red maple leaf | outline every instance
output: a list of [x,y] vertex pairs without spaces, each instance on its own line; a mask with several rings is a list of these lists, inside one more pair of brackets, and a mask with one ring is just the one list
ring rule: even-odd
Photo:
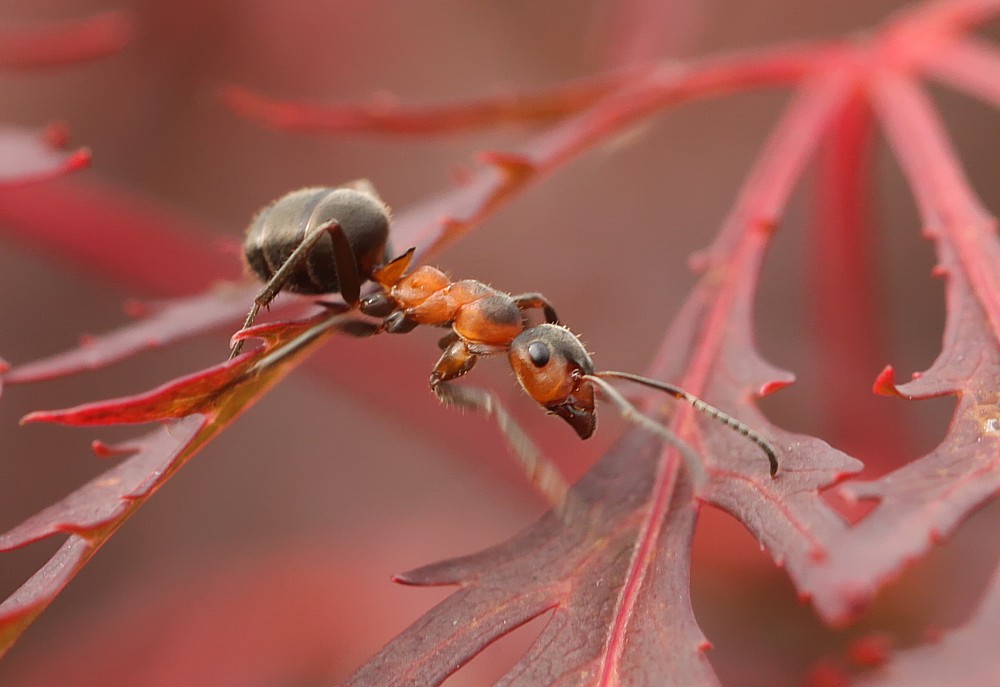
[[[442,134],[513,122],[557,122],[511,151],[485,154],[462,186],[395,215],[393,241],[428,255],[457,239],[532,185],[636,124],[682,102],[768,85],[790,84],[794,91],[712,245],[693,261],[700,278],[668,330],[649,374],[678,384],[746,422],[776,446],[781,466],[775,480],[762,467],[758,447],[672,401],[643,397],[645,408],[695,451],[700,467],[690,470],[676,449],[641,429],[631,429],[574,487],[574,507],[562,515],[550,514],[501,545],[396,576],[405,585],[455,585],[457,590],[396,637],[344,682],[353,685],[440,684],[497,639],[545,613],[549,619],[530,648],[498,685],[718,685],[690,597],[691,553],[701,504],[727,511],[750,531],[827,626],[840,627],[855,621],[883,588],[1000,491],[1000,254],[995,221],[971,188],[922,80],[929,77],[1000,106],[1000,51],[968,34],[1000,11],[998,0],[938,0],[902,12],[877,30],[848,38],[623,69],[541,91],[416,108],[385,100],[328,107],[282,102],[234,86],[224,90],[224,101],[240,114],[277,128],[309,133]],[[867,321],[872,274],[857,254],[863,211],[865,149],[874,128],[883,131],[912,191],[945,284],[947,315],[943,347],[932,367],[898,386],[889,367],[874,381],[874,391],[907,400],[953,395],[957,400],[946,438],[926,454],[869,482],[853,478],[862,461],[812,435],[785,430],[760,412],[755,401],[792,383],[792,375],[767,363],[755,344],[753,313],[762,267],[794,191],[818,157],[828,199],[839,204],[823,216],[825,260],[815,277],[821,288],[846,288],[855,298],[829,298],[828,337],[861,358],[869,352],[847,322]],[[6,648],[134,511],[175,471],[335,331],[370,333],[349,316],[334,312],[254,328],[266,347],[139,395],[32,415],[27,418],[86,425],[171,420],[165,427],[117,449],[135,453],[101,476],[0,537],[0,547],[7,550],[62,532],[71,536],[44,568],[0,607],[0,633]],[[162,345],[237,321],[253,291],[217,287],[200,295],[153,306],[138,322],[55,357],[15,366],[4,375],[9,383],[27,383],[113,363],[150,345]],[[996,590],[995,579],[972,619],[937,643],[889,655],[864,684],[983,684]],[[893,445],[874,428],[867,433],[882,447]],[[198,274],[209,273],[218,256],[208,255]],[[864,501],[870,509],[854,514],[844,505]],[[287,298],[288,306],[307,307],[308,300]],[[405,400],[386,398],[387,407],[405,407]]]

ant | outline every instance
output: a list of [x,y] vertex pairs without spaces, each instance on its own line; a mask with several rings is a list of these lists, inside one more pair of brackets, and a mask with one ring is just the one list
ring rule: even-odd
[[[255,299],[242,329],[252,326],[261,308],[267,306],[283,289],[308,294],[340,293],[349,310],[357,310],[380,321],[364,334],[409,332],[421,324],[451,328],[438,343],[443,352],[430,376],[430,388],[443,403],[493,416],[518,458],[532,485],[554,504],[561,507],[568,488],[557,469],[542,456],[491,392],[478,388],[450,384],[470,371],[480,358],[505,353],[522,389],[548,411],[564,419],[582,440],[590,437],[596,429],[595,388],[599,389],[620,408],[625,418],[651,429],[676,445],[679,440],[667,429],[638,412],[606,379],[618,378],[656,389],[685,401],[748,438],[768,456],[772,478],[779,468],[776,453],[770,443],[747,425],[678,387],[629,373],[611,371],[595,372],[592,360],[578,337],[559,324],[554,307],[539,293],[508,294],[476,280],[453,281],[434,266],[420,266],[408,275],[415,248],[387,262],[390,213],[369,182],[360,180],[335,188],[307,188],[289,193],[261,210],[249,227],[244,248],[247,264],[266,283]],[[540,308],[545,322],[529,327],[526,311]],[[361,285],[371,279],[380,289],[362,298]],[[231,358],[240,353],[241,341],[232,346]]]

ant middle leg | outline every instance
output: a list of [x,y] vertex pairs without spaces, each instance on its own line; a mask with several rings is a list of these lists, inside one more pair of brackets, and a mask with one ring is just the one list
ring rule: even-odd
[[542,294],[535,292],[530,292],[512,296],[518,308],[523,311],[527,309],[534,308],[542,309],[547,323],[554,324],[558,324],[558,317],[554,308],[548,300]]
[[453,385],[448,382],[464,375],[474,366],[478,356],[470,351],[463,340],[458,339],[449,345],[435,367],[430,379],[431,389],[444,404],[477,412],[495,421],[532,487],[538,492],[559,512],[563,512],[567,504],[569,485],[556,466],[546,458],[501,403],[496,395],[482,388]]
[[[330,235],[340,292],[345,302],[352,307],[356,306],[360,300],[360,291],[361,279],[359,275],[353,251],[339,222],[334,219],[311,227],[307,226],[307,230],[301,242],[271,277],[256,297],[241,330],[246,329],[253,325],[261,308],[266,307],[278,295],[324,235]],[[230,359],[238,355],[242,347],[242,340],[233,346],[230,355]]]
[[450,332],[439,339],[437,343],[439,349],[443,351],[448,349],[452,345],[460,340],[459,334],[452,329]]

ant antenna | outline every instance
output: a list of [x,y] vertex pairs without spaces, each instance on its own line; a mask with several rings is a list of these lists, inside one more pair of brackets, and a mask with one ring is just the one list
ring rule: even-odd
[[[607,393],[610,385],[599,378],[619,378],[663,391],[673,397],[685,400],[697,410],[721,422],[753,442],[766,454],[770,464],[770,474],[773,479],[777,475],[778,461],[775,449],[763,436],[741,421],[686,391],[676,386],[629,373],[613,371],[602,371],[583,377],[595,383]],[[613,394],[607,394],[616,403],[628,419],[634,419],[633,412],[653,424],[659,425],[640,413],[622,397],[620,398],[632,409],[627,412]],[[642,422],[643,426],[648,426],[646,422]],[[656,433],[664,436],[662,432]]]
[[643,414],[621,394],[618,390],[605,380],[595,375],[584,375],[583,379],[599,387],[606,397],[616,405],[623,418],[640,426],[663,439],[679,450],[692,476],[692,481],[696,484],[704,483],[705,475],[703,464],[697,457],[691,447],[666,427]]

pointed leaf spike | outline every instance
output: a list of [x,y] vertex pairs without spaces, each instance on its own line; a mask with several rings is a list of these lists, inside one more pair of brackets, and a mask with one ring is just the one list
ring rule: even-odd
[[405,273],[409,268],[415,254],[415,247],[412,247],[402,255],[394,259],[373,273],[373,280],[380,285],[386,288],[396,285],[402,278]]
[[482,153],[478,156],[480,161],[498,168],[506,175],[511,182],[520,183],[525,181],[538,171],[537,164],[524,154],[492,151]]
[[872,390],[874,394],[895,397],[902,397],[896,385],[893,366],[887,365],[879,374],[873,384]]

